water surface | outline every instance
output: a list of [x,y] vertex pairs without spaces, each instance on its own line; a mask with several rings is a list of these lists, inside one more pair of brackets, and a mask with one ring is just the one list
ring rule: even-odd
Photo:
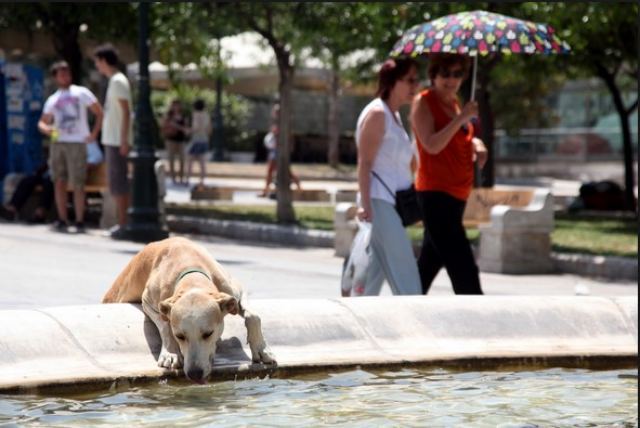
[[0,426],[36,426],[59,427],[88,426],[185,427],[208,426],[240,427],[255,426],[281,427],[350,426],[362,427],[397,426],[415,426],[444,427],[459,426],[488,427],[581,426],[638,427],[638,370],[595,371],[578,369],[552,369],[525,371],[492,371],[460,372],[438,369],[411,369],[399,370],[358,370],[329,374],[316,374],[284,379],[271,378],[230,381],[198,386],[174,380],[124,390],[63,397],[24,396],[0,396]]

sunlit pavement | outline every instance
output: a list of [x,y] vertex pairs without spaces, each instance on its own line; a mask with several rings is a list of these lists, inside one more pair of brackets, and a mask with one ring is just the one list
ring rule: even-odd
[[[62,234],[50,230],[48,226],[17,224],[0,222],[0,308],[5,309],[99,303],[105,291],[134,254],[142,248],[142,244],[112,240],[104,236],[102,231],[90,228],[87,234]],[[191,238],[202,243],[220,263],[242,282],[252,298],[338,298],[340,294],[340,278],[343,260],[333,255],[333,250],[325,248],[291,248],[268,244],[261,245],[212,237],[192,236]],[[481,279],[485,293],[493,295],[579,295],[600,295],[605,296],[638,295],[637,282],[621,282],[583,278],[572,275],[504,275],[482,273]],[[434,283],[429,295],[443,295],[452,294],[450,283],[445,271],[441,271]],[[390,295],[389,287],[385,284],[382,295]]]

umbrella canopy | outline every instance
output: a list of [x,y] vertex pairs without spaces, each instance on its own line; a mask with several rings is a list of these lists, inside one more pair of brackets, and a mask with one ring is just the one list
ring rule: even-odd
[[473,56],[489,54],[495,52],[506,54],[518,53],[533,54],[537,53],[548,54],[557,53],[561,54],[568,53],[570,49],[569,45],[557,37],[553,28],[548,25],[514,18],[484,11],[473,11],[449,15],[410,28],[394,46],[391,52],[390,57],[407,56],[415,56],[431,53],[455,53]]
[[410,28],[394,46],[390,54],[391,57],[407,56],[412,57],[432,53],[447,53],[474,56],[474,63],[471,88],[471,100],[475,98],[477,63],[478,55],[487,55],[491,53],[501,53],[507,55],[515,53],[536,54],[567,54],[570,50],[569,45],[558,38],[551,26],[484,11],[471,11],[445,16]]

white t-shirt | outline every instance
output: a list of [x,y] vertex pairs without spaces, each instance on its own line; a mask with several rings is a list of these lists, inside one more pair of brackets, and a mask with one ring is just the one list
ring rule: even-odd
[[275,134],[272,132],[268,132],[265,136],[263,141],[264,145],[267,150],[272,151],[276,149],[277,141]]
[[43,109],[43,113],[53,115],[53,124],[58,130],[58,141],[70,143],[84,143],[87,137],[90,133],[87,117],[87,108],[97,102],[96,98],[90,90],[82,86],[75,85],[71,85],[67,88],[59,89],[47,99]]
[[[123,99],[128,101],[131,115],[133,109],[130,85],[128,80],[123,73],[118,72],[109,79],[104,108],[104,117],[102,125],[102,143],[107,146],[114,146],[119,147],[121,143],[121,129],[123,121],[123,110],[118,100]],[[129,134],[128,141],[129,145],[133,145],[133,120],[129,120]]]

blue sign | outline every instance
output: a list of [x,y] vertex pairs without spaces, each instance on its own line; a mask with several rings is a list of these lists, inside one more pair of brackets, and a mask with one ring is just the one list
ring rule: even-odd
[[42,112],[44,96],[43,73],[40,68],[28,64],[14,63],[0,63],[0,86],[3,86],[0,90],[0,126],[0,180],[8,173],[17,172],[28,174],[33,172],[42,163],[42,138],[37,128],[37,124]]

